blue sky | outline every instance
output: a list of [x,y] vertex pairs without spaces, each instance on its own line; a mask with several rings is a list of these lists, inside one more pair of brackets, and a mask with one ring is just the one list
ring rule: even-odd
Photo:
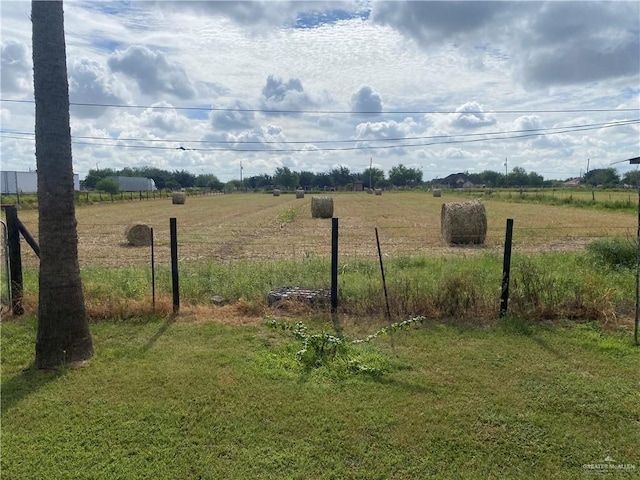
[[[463,171],[504,170],[504,162],[555,180],[576,177],[589,168],[605,168],[618,161],[640,155],[640,1],[596,2],[402,2],[350,1],[332,2],[101,2],[67,1],[64,8],[71,102],[79,105],[72,107],[74,170],[83,178],[90,168],[141,166],[215,174],[224,182],[238,177],[240,161],[246,176],[272,173],[278,167],[324,172],[341,165],[359,173],[372,164],[386,171],[399,164],[422,169],[425,180]],[[0,150],[3,170],[35,169],[30,21],[30,1],[0,1],[2,54]],[[621,173],[633,167],[623,164],[615,165]]]

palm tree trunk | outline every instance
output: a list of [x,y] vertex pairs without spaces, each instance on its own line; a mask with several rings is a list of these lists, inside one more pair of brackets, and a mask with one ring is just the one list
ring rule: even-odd
[[32,1],[32,7],[34,86],[36,110],[35,123],[38,194],[40,256],[38,326],[36,345],[36,367],[41,368],[54,368],[66,363],[82,361],[91,357],[93,352],[92,340],[88,325],[78,259],[77,221],[75,215],[73,171],[71,144],[68,85],[62,1]]

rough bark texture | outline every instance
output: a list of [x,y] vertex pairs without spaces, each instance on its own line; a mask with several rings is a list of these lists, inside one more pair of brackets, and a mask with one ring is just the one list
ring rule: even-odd
[[82,361],[90,358],[94,352],[86,313],[78,260],[77,225],[75,214],[68,85],[62,1],[32,1],[32,11],[34,84],[36,111],[35,122],[38,195],[40,259],[38,325],[36,345],[36,367],[41,368],[54,368],[66,363]]

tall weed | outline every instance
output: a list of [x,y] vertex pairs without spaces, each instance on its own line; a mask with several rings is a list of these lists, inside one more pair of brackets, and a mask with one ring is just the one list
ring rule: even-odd
[[638,245],[636,239],[629,237],[614,237],[595,240],[587,245],[587,251],[597,264],[615,268],[632,268],[636,266]]

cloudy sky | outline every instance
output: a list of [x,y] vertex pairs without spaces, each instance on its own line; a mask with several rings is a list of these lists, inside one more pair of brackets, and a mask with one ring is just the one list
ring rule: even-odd
[[[240,163],[245,176],[272,174],[278,166],[324,173],[340,165],[359,173],[371,164],[386,171],[399,164],[422,169],[425,181],[457,172],[506,171],[518,166],[551,179],[564,179],[640,154],[640,1],[462,2],[363,1],[311,1],[217,2],[65,1],[65,23],[75,172],[83,178],[91,168],[142,166],[215,174],[223,181],[240,178]],[[1,169],[25,171],[35,168],[30,1],[0,1],[1,53]],[[625,163],[615,165],[621,174],[633,167]]]

